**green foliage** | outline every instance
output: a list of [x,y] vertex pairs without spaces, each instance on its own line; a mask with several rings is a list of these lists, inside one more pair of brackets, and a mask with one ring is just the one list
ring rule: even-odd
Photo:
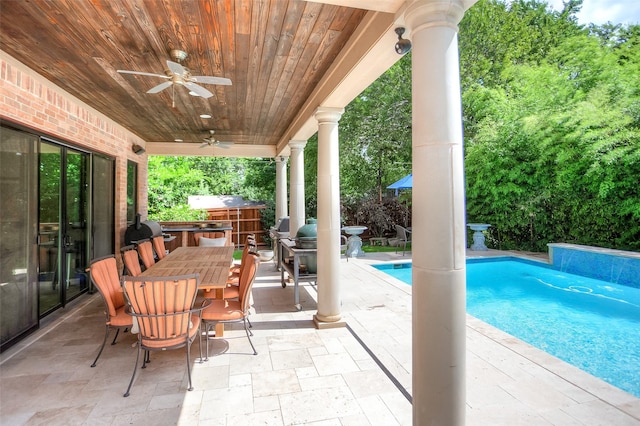
[[[265,208],[261,210],[261,225],[264,230],[268,230],[275,225],[277,218],[275,218],[275,201],[268,201]],[[262,236],[263,242],[270,246],[271,246],[271,237],[268,232]]]
[[395,235],[395,224],[399,224],[405,226],[410,226],[410,209],[397,198],[386,197],[382,201],[378,201],[375,197],[370,197],[360,201],[357,205],[345,206],[346,214],[353,218],[345,223],[367,226],[372,236],[379,237],[386,235]]
[[[357,97],[346,108],[339,125],[340,153],[340,186],[343,224],[356,224],[355,212],[362,199],[371,197],[377,203],[381,203],[387,192],[385,187],[411,172],[411,61],[409,53]],[[314,218],[317,214],[317,134],[309,140],[305,149],[305,187],[307,216]]]
[[411,172],[411,55],[406,55],[348,105],[340,121],[340,153],[341,195],[347,199],[355,199],[374,194],[380,202],[386,190],[386,186]]
[[192,195],[241,195],[246,199],[266,202],[275,200],[275,165],[273,161],[261,159],[209,157],[184,157],[150,156],[148,162],[148,181],[149,217],[155,220],[170,220],[177,221],[207,219],[200,211],[188,212],[188,197]]
[[[640,249],[640,190],[637,184],[640,168],[640,146],[638,64],[637,46],[639,41],[637,26],[626,29],[618,26],[591,27],[587,32],[576,25],[571,13],[559,14],[546,12],[547,20],[526,21],[519,27],[505,26],[518,37],[531,33],[557,33],[562,36],[544,42],[542,57],[533,49],[516,61],[491,61],[491,69],[474,69],[477,64],[469,64],[466,89],[463,93],[465,133],[465,169],[467,181],[467,212],[469,221],[490,223],[489,240],[496,248],[546,251],[546,243],[559,241],[634,250]],[[488,34],[466,34],[466,48],[474,52],[484,44],[486,37],[501,43],[499,38],[505,31],[498,25]],[[491,12],[512,13],[506,6],[486,0],[479,7],[488,7]],[[468,28],[479,28],[474,15],[484,18],[482,9],[466,16]],[[532,6],[523,16],[541,13],[535,3],[519,3],[518,8]],[[490,78],[479,78],[478,72],[488,72]],[[510,22],[505,16],[497,22]],[[476,36],[480,45],[473,48]],[[538,28],[541,24],[551,28]]]
[[174,206],[170,209],[162,210],[153,214],[149,213],[149,219],[155,221],[199,221],[207,219],[207,211],[204,209],[191,209],[189,205],[182,204]]

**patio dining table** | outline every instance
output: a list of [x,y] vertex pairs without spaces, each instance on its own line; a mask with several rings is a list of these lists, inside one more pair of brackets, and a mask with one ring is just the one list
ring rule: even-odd
[[[202,247],[186,246],[178,248],[171,252],[163,259],[157,262],[143,272],[141,276],[173,276],[198,273],[200,278],[199,288],[207,292],[215,291],[215,297],[223,299],[229,273],[229,269],[233,260],[234,247],[230,246],[218,247]],[[216,337],[222,337],[224,333],[224,326],[221,322],[216,327]]]

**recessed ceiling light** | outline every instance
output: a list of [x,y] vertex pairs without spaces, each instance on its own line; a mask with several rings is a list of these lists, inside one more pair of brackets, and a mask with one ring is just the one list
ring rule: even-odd
[[212,116],[209,114],[202,114],[201,113],[200,118],[207,119],[211,118]]
[[181,139],[177,138],[179,139],[174,139],[175,142],[183,142],[183,139]]

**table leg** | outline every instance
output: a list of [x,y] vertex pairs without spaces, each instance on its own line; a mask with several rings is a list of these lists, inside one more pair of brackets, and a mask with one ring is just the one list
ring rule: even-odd
[[224,323],[216,323],[215,330],[215,336],[218,337],[223,337],[224,335]]

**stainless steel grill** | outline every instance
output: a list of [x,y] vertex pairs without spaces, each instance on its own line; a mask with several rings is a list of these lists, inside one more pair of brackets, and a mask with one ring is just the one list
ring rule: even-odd
[[269,233],[272,243],[272,248],[274,252],[274,262],[277,269],[278,265],[280,248],[279,247],[279,242],[280,238],[288,238],[290,234],[289,233],[289,216],[279,218],[275,225],[269,229]]

